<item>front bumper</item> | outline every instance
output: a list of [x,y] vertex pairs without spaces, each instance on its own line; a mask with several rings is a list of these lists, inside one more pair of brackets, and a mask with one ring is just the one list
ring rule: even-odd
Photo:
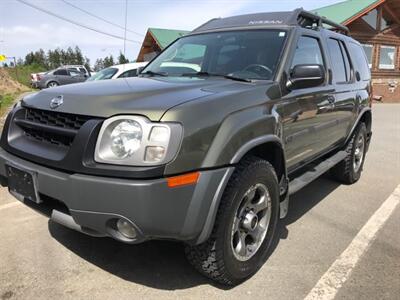
[[[232,167],[206,171],[202,171],[197,184],[171,188],[167,186],[166,178],[144,180],[122,179],[79,174],[70,174],[53,170],[17,157],[0,148],[0,175],[3,185],[7,185],[5,164],[11,164],[36,174],[36,180],[37,190],[44,203],[38,204],[22,199],[29,206],[40,211],[46,211],[48,216],[57,222],[84,233],[96,236],[109,236],[130,243],[137,243],[149,239],[169,239],[185,241],[194,244],[200,243],[206,240],[211,231],[221,195],[233,169]],[[112,223],[121,218],[126,220],[133,224],[139,234],[135,240],[127,240],[118,235]],[[65,209],[58,209],[59,205]]]

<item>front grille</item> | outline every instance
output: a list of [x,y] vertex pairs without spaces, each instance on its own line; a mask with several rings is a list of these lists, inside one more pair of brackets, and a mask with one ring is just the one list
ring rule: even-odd
[[47,125],[71,129],[79,130],[86,121],[90,119],[90,117],[71,114],[40,110],[36,109],[28,108],[26,110],[26,120]]
[[70,147],[78,131],[86,121],[87,121],[92,117],[57,112],[26,108],[25,117],[23,118],[16,118],[14,121],[24,132],[27,137],[44,143],[47,143],[59,146],[63,146]]

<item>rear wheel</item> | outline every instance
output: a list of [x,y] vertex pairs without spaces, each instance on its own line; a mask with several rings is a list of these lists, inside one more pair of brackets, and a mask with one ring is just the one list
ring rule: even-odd
[[47,88],[50,88],[55,87],[59,85],[57,82],[53,81],[52,81],[47,84]]
[[334,167],[332,168],[331,173],[335,179],[343,183],[348,184],[352,184],[356,182],[360,179],[365,159],[366,152],[367,146],[367,131],[366,127],[364,123],[360,123],[353,135],[349,143],[346,148],[346,151],[348,154],[346,158]]
[[186,246],[186,254],[189,261],[194,267],[204,275],[222,284],[235,285],[243,281],[255,273],[262,266],[266,259],[276,227],[279,215],[279,191],[277,177],[273,168],[267,161],[254,157],[248,157],[241,162],[233,174],[223,194],[212,234],[208,241],[202,244],[194,246]]

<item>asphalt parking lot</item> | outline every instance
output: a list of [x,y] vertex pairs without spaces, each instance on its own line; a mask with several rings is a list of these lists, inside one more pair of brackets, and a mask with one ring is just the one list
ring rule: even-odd
[[[272,254],[261,270],[251,279],[239,286],[229,289],[215,285],[195,272],[185,260],[182,244],[170,242],[149,242],[139,245],[125,245],[108,238],[92,238],[70,230],[52,222],[14,200],[3,187],[0,192],[0,299],[139,299],[207,298],[230,299],[234,298],[271,299],[304,299],[348,247],[354,243],[363,227],[400,184],[400,105],[384,104],[374,106],[374,135],[361,180],[353,186],[340,185],[325,175],[292,197],[288,217],[281,222]],[[335,293],[337,299],[400,299],[400,205],[397,205],[377,233],[360,256]]]

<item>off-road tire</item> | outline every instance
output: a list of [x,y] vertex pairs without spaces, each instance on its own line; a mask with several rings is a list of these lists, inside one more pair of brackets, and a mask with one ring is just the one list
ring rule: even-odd
[[[228,285],[237,285],[256,273],[263,264],[267,258],[269,248],[273,239],[279,216],[279,187],[277,177],[273,167],[269,162],[253,156],[250,156],[243,159],[236,168],[229,181],[223,194],[217,214],[213,230],[209,239],[205,242],[199,245],[192,246],[186,244],[185,251],[188,261],[202,274],[221,284]],[[231,244],[232,225],[234,217],[244,194],[247,189],[257,183],[262,183],[267,187],[271,200],[271,217],[267,232],[261,245],[255,254],[248,261],[240,261],[234,256]]]
[[[360,123],[357,128],[353,134],[351,139],[346,147],[345,151],[347,152],[346,158],[334,167],[331,170],[331,174],[334,179],[342,183],[347,184],[352,184],[356,182],[360,179],[364,164],[367,146],[367,131],[366,127],[364,123]],[[361,134],[363,135],[365,144],[364,148],[363,159],[360,167],[356,172],[353,165],[353,161],[355,153],[356,147],[356,142]]]

